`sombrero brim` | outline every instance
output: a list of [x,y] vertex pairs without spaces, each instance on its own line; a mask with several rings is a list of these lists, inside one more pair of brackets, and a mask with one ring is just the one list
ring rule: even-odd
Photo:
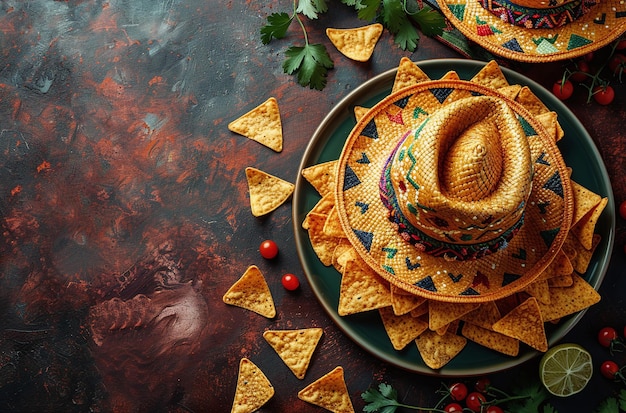
[[626,4],[620,0],[611,0],[603,1],[592,8],[589,12],[573,22],[553,29],[529,29],[503,21],[480,5],[477,0],[437,0],[441,10],[447,18],[462,34],[484,48],[493,53],[512,60],[535,63],[561,60],[579,57],[603,47],[626,32]]
[[[337,167],[336,206],[340,221],[347,237],[362,259],[382,277],[405,291],[434,300],[454,302],[482,302],[499,299],[522,289],[535,280],[554,258],[563,244],[571,222],[573,203],[567,169],[553,137],[549,136],[545,129],[524,107],[492,89],[469,81],[443,79],[422,82],[392,94],[373,107],[357,124],[346,141]],[[403,238],[387,218],[387,210],[381,200],[378,186],[382,170],[391,151],[405,134],[415,130],[423,122],[424,117],[457,100],[478,95],[495,96],[506,101],[516,114],[529,140],[534,168],[532,191],[526,208],[524,224],[507,248],[473,261],[452,261],[422,253]]]

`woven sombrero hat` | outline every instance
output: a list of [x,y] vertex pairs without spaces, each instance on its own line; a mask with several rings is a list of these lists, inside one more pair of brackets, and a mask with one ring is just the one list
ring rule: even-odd
[[344,231],[361,258],[382,277],[403,290],[431,299],[454,302],[483,302],[504,297],[522,289],[537,278],[553,259],[563,244],[572,216],[573,201],[566,167],[554,139],[534,116],[523,107],[495,90],[470,81],[442,79],[422,82],[392,94],[379,103],[360,119],[347,140],[337,165],[336,208]]
[[606,45],[617,38],[626,31],[626,3],[622,0],[437,0],[442,11],[452,24],[467,37],[491,52],[513,60],[529,62],[545,62],[578,57]]

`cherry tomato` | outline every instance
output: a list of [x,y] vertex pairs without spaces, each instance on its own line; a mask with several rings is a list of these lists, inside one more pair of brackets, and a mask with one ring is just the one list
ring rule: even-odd
[[281,281],[284,288],[290,291],[294,291],[294,290],[298,289],[300,284],[298,278],[293,274],[288,273],[288,274],[283,275],[282,279]]
[[616,53],[609,62],[609,69],[612,74],[616,76],[626,71],[626,55],[620,53]]
[[604,327],[599,331],[598,336],[598,342],[604,347],[608,348],[612,347],[615,341],[619,340],[618,335],[615,329],[611,327]]
[[619,214],[621,218],[626,220],[626,200],[624,201],[622,201],[619,207]]
[[451,398],[455,401],[461,401],[465,399],[467,397],[468,393],[468,389],[466,385],[464,383],[458,382],[450,386],[449,390]]
[[592,61],[594,57],[594,53],[593,52],[589,52],[583,56],[584,61],[589,62],[591,62]]
[[489,379],[485,377],[482,377],[477,380],[474,386],[475,390],[481,393],[487,393],[488,390],[491,384]]
[[569,79],[573,81],[578,83],[583,82],[588,79],[587,73],[589,73],[590,69],[589,65],[586,60],[582,60],[577,63],[575,69],[569,77]]
[[615,379],[615,377],[619,370],[619,366],[613,361],[608,360],[608,361],[603,362],[600,367],[601,374],[606,378],[611,380]]
[[615,95],[612,87],[608,86],[604,87],[599,86],[593,89],[593,96],[595,100],[598,104],[605,105],[610,104],[613,100]]
[[457,403],[450,403],[444,407],[444,412],[449,413],[462,413],[463,411],[463,409],[461,405]]
[[485,413],[504,413],[504,410],[498,406],[494,405],[491,406],[490,406],[486,409]]
[[276,243],[274,241],[270,240],[264,240],[260,245],[259,250],[262,257],[268,259],[272,259],[277,256],[278,252],[278,247]]
[[482,404],[486,402],[486,398],[485,397],[482,393],[478,392],[472,392],[467,396],[466,400],[466,404],[467,408],[468,408],[474,412],[480,412],[482,407]]
[[626,39],[622,39],[620,40],[619,40],[616,46],[616,50],[625,50],[626,48]]
[[562,84],[562,80],[558,80],[553,84],[552,91],[555,96],[560,100],[566,100],[572,96],[574,87],[571,81],[567,80]]

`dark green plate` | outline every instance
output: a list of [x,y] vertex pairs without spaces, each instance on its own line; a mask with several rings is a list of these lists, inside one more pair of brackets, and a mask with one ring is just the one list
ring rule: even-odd
[[[442,369],[434,371],[424,364],[415,346],[410,345],[402,351],[396,351],[391,345],[378,314],[374,311],[341,318],[337,312],[341,276],[334,268],[323,266],[312,249],[307,232],[300,227],[303,220],[320,198],[314,188],[298,175],[293,201],[293,218],[297,250],[306,276],[315,294],[326,311],[339,328],[359,345],[377,357],[396,366],[418,373],[441,376],[465,376],[486,374],[507,369],[522,363],[540,353],[522,344],[519,356],[514,358],[506,356],[470,342],[462,352]],[[502,68],[510,84],[527,85],[550,109],[557,112],[559,121],[565,132],[565,137],[561,140],[560,147],[567,165],[573,168],[573,179],[584,186],[609,199],[608,203],[595,229],[602,237],[585,276],[592,286],[598,289],[607,270],[615,233],[615,215],[613,195],[608,175],[599,153],[592,139],[571,111],[542,86],[518,73]],[[353,108],[357,105],[370,107],[390,93],[396,69],[381,74],[366,82],[348,95],[331,110],[315,132],[303,156],[300,169],[322,162],[338,159],[345,141],[355,123]],[[484,66],[484,62],[456,59],[441,59],[418,62],[419,67],[432,79],[438,79],[452,69],[463,79],[470,79]],[[582,317],[584,311],[566,318],[556,326],[549,326],[548,341],[551,346],[562,338]]]

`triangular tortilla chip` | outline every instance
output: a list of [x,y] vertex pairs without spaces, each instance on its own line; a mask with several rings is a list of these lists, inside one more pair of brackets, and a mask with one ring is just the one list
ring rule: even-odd
[[267,318],[273,318],[276,314],[273,298],[265,279],[259,268],[251,264],[241,277],[230,288],[223,296],[223,302],[227,304],[247,309],[255,312]]
[[596,249],[602,238],[600,234],[594,234],[592,241],[592,248],[589,250],[583,247],[579,240],[570,234],[569,233],[566,239],[566,243],[576,250],[576,254],[574,258],[573,257],[572,263],[574,270],[580,274],[584,274],[586,272],[591,261],[592,256]]
[[440,301],[431,300],[429,303],[429,328],[432,330],[437,330],[458,319],[462,316],[479,307],[480,303],[451,303]]
[[281,152],[283,145],[282,126],[278,104],[276,99],[272,97],[260,105],[228,124],[228,129],[232,131],[264,145],[277,152]]
[[425,330],[415,341],[420,354],[425,364],[432,369],[439,369],[445,365],[463,350],[467,342],[465,338],[452,333],[448,332],[441,336],[435,332],[430,330]]
[[490,330],[495,322],[501,318],[501,314],[495,302],[493,301],[488,301],[483,303],[477,308],[461,316],[460,320],[485,328]]
[[524,291],[530,295],[536,298],[540,303],[545,304],[549,304],[550,300],[550,296],[548,280],[556,277],[554,277],[547,279],[538,279],[533,282],[526,287]]
[[360,106],[355,106],[353,110],[354,111],[355,119],[357,122],[371,109],[369,108],[368,108]]
[[299,379],[303,379],[310,363],[311,358],[323,333],[322,328],[305,328],[307,329],[287,330],[268,330],[263,333],[263,337],[272,347],[287,366],[294,374]]
[[428,323],[418,318],[413,317],[409,314],[399,315],[395,315],[391,307],[386,307],[379,309],[380,316],[387,334],[395,350],[401,350],[415,339],[424,331],[428,328]]
[[240,360],[236,390],[231,413],[252,413],[258,410],[268,401],[274,396],[274,388],[265,375],[253,362],[246,358]]
[[333,192],[335,181],[335,170],[338,160],[332,160],[334,161],[329,161],[310,166],[302,169],[301,174],[316,190],[322,197]]
[[304,401],[321,407],[335,413],[353,413],[354,409],[350,397],[344,378],[344,372],[343,367],[339,366],[334,369],[298,392],[298,398]]
[[334,207],[334,194],[328,193],[321,198],[309,212],[303,221],[302,226],[303,229],[307,230],[310,228],[309,215],[311,214],[315,214],[327,216]]
[[406,87],[411,86],[424,81],[431,80],[412,60],[407,57],[402,57],[397,70],[392,88],[392,93]]
[[575,225],[594,208],[601,202],[602,198],[601,196],[572,180],[570,179],[574,201],[574,212],[571,226]]
[[401,315],[409,313],[427,300],[426,298],[420,297],[413,294],[407,293],[400,289],[394,285],[390,285],[392,306],[394,314]]
[[494,60],[490,60],[471,80],[471,82],[486,86],[492,89],[497,89],[509,86],[508,82],[501,70],[499,64]]
[[363,62],[369,60],[382,33],[384,27],[379,22],[366,26],[349,29],[326,28],[326,32],[327,36],[340,53],[353,60]]
[[590,212],[578,221],[579,222],[570,229],[571,233],[576,236],[584,247],[588,250],[592,248],[595,227],[600,216],[607,204],[609,198],[604,197],[600,201]]
[[343,316],[366,311],[373,310],[391,305],[390,290],[384,281],[369,267],[365,263],[361,264],[356,260],[346,262],[342,278],[339,296],[338,315]]
[[531,114],[536,115],[540,115],[550,111],[545,105],[531,90],[528,86],[523,86],[519,92],[515,100],[527,109]]
[[550,289],[550,302],[546,305],[539,303],[543,321],[550,321],[559,319],[563,317],[577,312],[587,308],[600,301],[600,296],[597,291],[582,278],[573,272],[572,277],[573,283],[570,287],[558,288],[554,288]]
[[328,266],[332,265],[334,251],[341,239],[336,237],[332,237],[324,234],[324,226],[328,216],[323,214],[313,213],[309,213],[306,219],[311,246],[323,265]]
[[511,86],[506,86],[498,89],[498,92],[502,94],[512,100],[515,100],[520,91],[522,87],[521,85],[509,85]]
[[530,297],[525,301],[508,313],[493,325],[493,330],[505,335],[519,340],[540,351],[544,352],[548,350],[548,346],[545,328],[538,302],[534,297]]
[[499,352],[514,357],[518,356],[519,350],[519,340],[491,330],[469,323],[465,323],[462,328],[461,333],[463,336],[472,341],[483,346]]
[[535,119],[539,121],[544,127],[550,136],[554,137],[555,141],[559,141],[564,136],[564,132],[562,128],[557,119],[559,115],[553,111],[549,111],[536,116]]
[[324,234],[328,236],[340,238],[346,238],[346,236],[338,216],[336,209],[332,208],[328,215],[324,225],[323,230]]
[[294,185],[291,183],[252,167],[247,167],[245,170],[248,184],[251,210],[253,215],[257,217],[265,215],[277,208],[289,199],[294,191]]

